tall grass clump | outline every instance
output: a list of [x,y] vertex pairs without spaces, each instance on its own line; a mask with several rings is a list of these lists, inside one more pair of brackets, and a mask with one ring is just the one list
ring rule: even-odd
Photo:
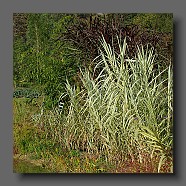
[[[173,157],[172,153],[173,149],[173,89],[172,66],[167,67],[163,70],[153,66],[157,63],[155,53],[153,48],[145,48],[142,46],[138,46],[138,51],[132,59],[128,57],[126,39],[123,41],[118,37],[119,54],[115,52],[114,47],[107,43],[103,37],[100,41],[99,55],[95,60],[96,64],[94,72],[98,69],[100,73],[96,77],[87,69],[81,70],[81,77],[82,85],[81,89],[71,86],[67,80],[66,87],[66,91],[63,95],[67,96],[69,101],[66,105],[61,113],[51,112],[45,119],[45,126],[48,132],[48,136],[65,148],[69,150],[73,149],[96,155],[100,157],[104,157],[106,161],[125,166],[125,162],[136,162],[140,165],[144,165],[146,171],[157,172],[163,172],[167,165],[168,167],[167,172],[173,172]],[[148,169],[151,165],[152,169]]]

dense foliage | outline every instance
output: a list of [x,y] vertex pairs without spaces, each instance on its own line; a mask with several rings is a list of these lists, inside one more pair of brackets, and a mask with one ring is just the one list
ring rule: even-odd
[[[159,172],[173,172],[173,84],[172,19],[172,14],[103,14],[14,14],[14,49],[13,62],[14,72],[14,154],[25,154],[36,160],[42,159],[43,165],[53,172],[143,172],[154,173]],[[63,106],[59,109],[55,106],[59,100]]]
[[[170,61],[167,59],[172,59],[172,14],[27,14],[21,13],[23,14],[14,14],[14,83],[18,87],[36,87],[42,90],[46,96],[46,102],[49,107],[56,102],[61,92],[64,92],[64,85],[67,77],[71,83],[81,84],[79,76],[79,67],[85,66],[92,70],[94,67],[93,59],[98,55],[99,39],[103,34],[107,43],[113,45],[116,51],[119,51],[115,35],[120,35],[123,40],[126,37],[128,45],[128,57],[133,57],[137,50],[137,45],[143,45],[144,48],[149,44],[154,47],[159,55],[159,67],[168,66]],[[97,69],[97,73],[98,75],[101,69]]]
[[16,86],[29,87],[36,87],[42,91],[46,96],[46,102],[49,107],[56,102],[60,94],[64,89],[64,83],[67,76],[71,82],[73,82],[76,75],[77,70],[79,62],[78,61],[78,52],[72,48],[71,49],[69,44],[65,42],[55,42],[56,36],[62,31],[63,31],[66,24],[70,24],[73,19],[74,18],[70,15],[40,14],[28,14],[27,17],[27,24],[26,39],[21,36],[15,36],[14,43],[14,82]]

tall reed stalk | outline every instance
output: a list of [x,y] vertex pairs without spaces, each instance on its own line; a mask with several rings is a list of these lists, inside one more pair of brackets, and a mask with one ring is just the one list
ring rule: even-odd
[[159,72],[159,68],[154,68],[156,61],[153,48],[144,48],[139,46],[136,56],[132,59],[127,58],[127,45],[126,40],[123,41],[117,36],[120,52],[116,53],[113,47],[106,43],[104,38],[101,39],[101,44],[99,50],[100,54],[95,60],[97,63],[94,70],[101,69],[99,74],[95,79],[88,69],[81,70],[81,79],[84,87],[80,91],[74,86],[73,88],[67,81],[66,86],[66,94],[69,98],[69,102],[66,106],[66,111],[61,115],[52,114],[46,119],[45,124],[50,132],[52,139],[68,149],[76,149],[105,156],[107,161],[114,161],[114,157],[118,156],[122,162],[129,158],[133,160],[137,159],[140,163],[144,163],[146,154],[150,155],[151,159],[158,158],[159,162],[156,170],[161,173],[161,168],[167,159],[172,161],[173,131],[173,108],[172,104],[173,100],[173,91],[172,66]]

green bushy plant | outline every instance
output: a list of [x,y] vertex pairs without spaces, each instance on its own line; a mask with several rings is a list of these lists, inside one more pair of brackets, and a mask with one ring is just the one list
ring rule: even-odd
[[17,86],[24,86],[32,88],[36,88],[44,93],[46,97],[45,103],[47,108],[51,108],[57,102],[57,98],[60,92],[64,91],[66,78],[67,76],[70,82],[74,82],[78,67],[78,51],[74,49],[71,45],[66,42],[62,42],[56,41],[56,37],[61,31],[65,31],[67,26],[73,22],[74,16],[70,14],[27,14],[27,25],[24,39],[21,37],[15,37],[14,42],[14,81],[16,81]]

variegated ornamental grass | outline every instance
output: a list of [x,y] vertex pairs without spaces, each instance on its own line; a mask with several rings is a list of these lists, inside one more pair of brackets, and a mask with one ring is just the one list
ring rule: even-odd
[[125,162],[128,159],[136,160],[142,164],[145,162],[144,155],[148,154],[152,161],[158,159],[157,165],[155,168],[157,172],[162,172],[161,168],[167,161],[171,162],[171,173],[173,170],[173,159],[172,155],[173,139],[173,88],[172,65],[162,71],[154,67],[156,60],[153,48],[148,48],[144,49],[143,46],[139,46],[136,56],[132,59],[127,58],[127,45],[126,40],[122,41],[118,36],[118,44],[120,52],[116,53],[113,47],[106,43],[104,38],[101,39],[100,54],[95,60],[97,63],[94,70],[101,69],[99,75],[93,79],[93,74],[87,69],[81,69],[81,78],[83,86],[80,90],[74,86],[70,85],[67,79],[66,88],[66,92],[61,96],[69,96],[69,102],[66,106],[67,109],[61,114],[52,113],[46,117],[45,125],[51,135],[52,139],[68,149],[80,149],[92,154],[104,155],[107,161],[112,162],[118,157],[117,161]]

